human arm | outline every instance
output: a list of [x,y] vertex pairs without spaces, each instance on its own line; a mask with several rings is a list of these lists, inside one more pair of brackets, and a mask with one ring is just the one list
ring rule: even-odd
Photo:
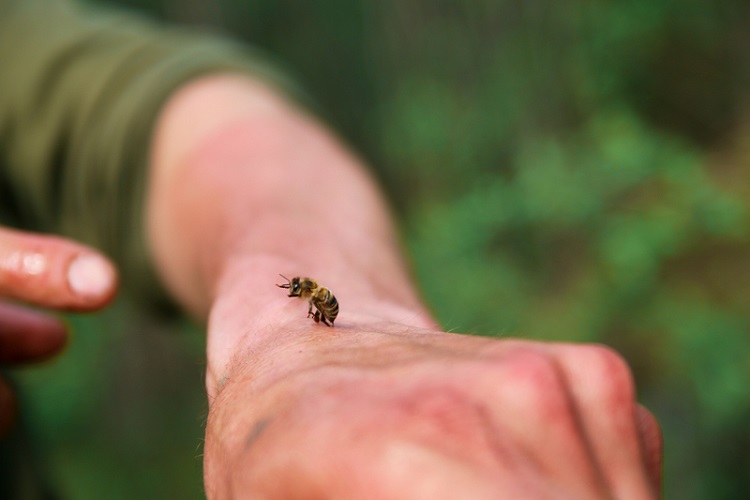
[[[191,83],[173,97],[160,118],[155,137],[147,212],[148,238],[154,260],[168,289],[190,312],[208,320],[207,387],[210,403],[204,461],[207,493],[214,497],[240,496],[349,498],[364,494],[384,498],[500,498],[513,494],[527,498],[653,498],[658,495],[661,440],[653,417],[636,404],[632,379],[625,363],[608,348],[487,339],[441,333],[420,300],[409,277],[385,204],[366,169],[325,127],[257,81],[219,75]],[[306,308],[275,287],[280,274],[314,276],[336,293],[342,309],[333,329],[306,319]]]
[[[173,97],[163,114],[160,105],[179,85],[210,72],[243,70],[237,50],[224,59],[226,45],[206,51],[190,37],[165,37],[162,32],[107,16],[89,19],[57,2],[4,2],[33,23],[33,30],[24,29],[6,10],[0,18],[0,68],[12,68],[14,77],[0,79],[0,141],[4,148],[0,205],[11,208],[24,226],[81,238],[114,256],[141,298],[155,288],[146,269],[151,260],[175,298],[199,318],[209,318],[207,388],[212,401],[206,441],[206,485],[213,497],[257,493],[279,496],[285,488],[351,495],[364,487],[415,497],[408,488],[439,482],[441,494],[482,490],[476,495],[561,484],[560,491],[604,492],[604,477],[643,491],[646,460],[634,449],[654,450],[659,438],[637,440],[637,411],[627,370],[610,351],[587,347],[572,349],[574,361],[586,354],[601,361],[592,368],[594,387],[585,375],[566,375],[565,347],[455,336],[433,332],[435,326],[418,299],[403,265],[386,209],[365,169],[321,126],[261,84],[223,80],[197,81]],[[312,275],[336,292],[343,308],[334,329],[316,325],[304,316],[306,306],[290,300],[274,285],[280,272]],[[152,259],[144,259],[140,192],[154,115],[162,117],[154,141],[147,213]],[[623,420],[621,433],[579,416],[602,415],[606,424]],[[532,396],[525,405],[505,389],[519,386]],[[559,444],[551,446],[550,422],[568,422],[555,433]],[[40,50],[19,57],[17,42]],[[623,450],[619,463],[606,450]]]

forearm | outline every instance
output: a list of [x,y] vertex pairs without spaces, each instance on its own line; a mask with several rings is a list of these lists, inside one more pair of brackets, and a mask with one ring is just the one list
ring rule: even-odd
[[[654,498],[658,490],[660,443],[656,421],[637,407],[628,366],[608,349],[544,344],[438,333],[411,284],[386,207],[367,171],[322,126],[263,87],[244,80],[220,77],[192,83],[173,98],[162,115],[155,143],[147,214],[151,251],[165,284],[184,306],[208,321],[207,385],[210,403],[204,451],[205,488],[209,497],[340,498],[375,496],[382,498]],[[312,276],[334,291],[342,307],[334,329],[305,318],[307,306],[293,301],[275,286],[279,274]]]
[[172,98],[159,121],[152,159],[152,173],[148,198],[148,231],[154,260],[172,294],[198,317],[221,314],[217,298],[232,297],[221,304],[237,316],[236,307],[245,311],[241,328],[222,328],[235,338],[209,338],[209,367],[215,370],[228,364],[230,351],[262,341],[267,324],[288,318],[304,320],[304,307],[290,309],[288,297],[273,285],[281,280],[278,274],[312,276],[336,293],[342,309],[338,324],[366,319],[423,325],[429,321],[408,276],[386,205],[365,168],[319,123],[260,84],[239,77],[219,76],[193,82]]

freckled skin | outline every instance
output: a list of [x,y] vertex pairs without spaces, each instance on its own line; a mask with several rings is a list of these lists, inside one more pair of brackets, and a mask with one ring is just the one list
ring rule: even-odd
[[[285,284],[277,285],[279,288],[289,289],[289,297],[298,297],[309,301],[308,317],[311,317],[317,323],[322,320],[324,324],[332,327],[339,311],[338,301],[330,290],[317,284],[315,280],[308,278],[295,277],[290,280],[284,276],[280,275],[289,282]],[[313,313],[313,305],[317,310]]]

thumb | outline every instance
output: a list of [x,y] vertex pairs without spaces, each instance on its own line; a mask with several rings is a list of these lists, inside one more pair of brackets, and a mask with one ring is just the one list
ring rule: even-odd
[[99,253],[91,248],[59,237],[27,233],[0,227],[0,296],[48,308],[81,311],[97,309],[107,304],[114,297],[117,287],[117,273],[111,262]]

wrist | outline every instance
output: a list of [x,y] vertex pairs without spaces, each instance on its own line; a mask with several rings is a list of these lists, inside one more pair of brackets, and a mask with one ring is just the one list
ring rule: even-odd
[[214,394],[227,377],[234,377],[240,372],[260,378],[258,370],[272,368],[278,371],[291,371],[324,358],[325,352],[373,340],[363,338],[363,332],[404,335],[437,330],[438,326],[420,301],[403,302],[350,275],[332,271],[308,275],[331,290],[338,300],[340,311],[333,327],[318,323],[307,317],[309,302],[295,297],[289,297],[287,291],[276,286],[285,281],[278,275],[282,273],[289,277],[306,274],[298,262],[278,255],[246,255],[228,261],[218,282],[209,318],[207,346],[208,363],[207,384],[210,394]]

